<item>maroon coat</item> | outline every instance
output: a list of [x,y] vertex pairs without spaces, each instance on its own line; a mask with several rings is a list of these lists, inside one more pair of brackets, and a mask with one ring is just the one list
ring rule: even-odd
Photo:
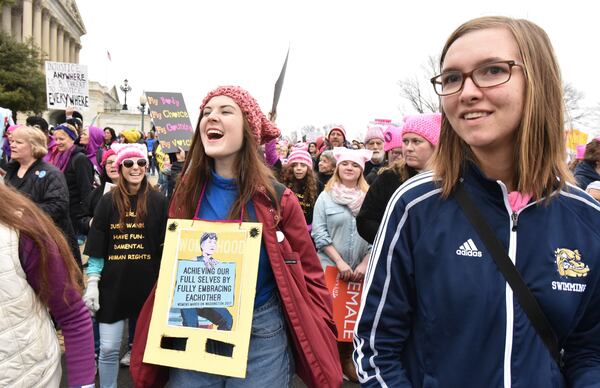
[[[296,365],[296,372],[309,387],[340,387],[343,381],[336,341],[336,329],[332,315],[332,300],[325,285],[323,271],[307,228],[302,210],[294,193],[290,189],[285,189],[280,204],[280,217],[278,217],[272,201],[265,194],[257,194],[253,199],[257,220],[263,224],[263,239],[270,261],[290,331]],[[142,363],[155,294],[153,289],[138,318],[134,344],[131,359],[131,371],[136,387],[163,387],[168,377],[166,368]],[[177,205],[174,199],[170,211],[170,218],[180,218],[176,213]],[[277,241],[276,231],[281,231],[286,238],[281,242]]]

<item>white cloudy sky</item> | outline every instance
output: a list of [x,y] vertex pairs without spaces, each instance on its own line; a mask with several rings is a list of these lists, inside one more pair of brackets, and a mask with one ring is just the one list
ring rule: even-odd
[[[143,91],[182,92],[194,125],[198,115],[198,107],[204,95],[218,85],[237,84],[249,90],[267,113],[271,106],[274,84],[278,76],[289,44],[291,48],[285,83],[278,108],[278,126],[286,133],[306,125],[321,126],[335,122],[344,124],[352,137],[363,133],[369,121],[378,118],[401,120],[403,113],[411,113],[410,106],[401,98],[397,80],[425,73],[420,69],[430,55],[437,55],[450,32],[464,21],[477,16],[497,14],[527,18],[544,27],[553,42],[565,79],[586,95],[584,105],[600,104],[600,90],[597,78],[600,56],[596,41],[600,35],[600,24],[592,2],[576,1],[562,2],[511,0],[493,1],[423,1],[409,2],[372,0],[362,1],[214,0],[210,1],[156,0],[77,0],[88,33],[82,37],[81,64],[87,64],[90,78],[109,86],[120,85],[126,77],[134,89],[127,97],[130,108],[135,107]],[[108,61],[106,51],[111,52],[112,62]]]

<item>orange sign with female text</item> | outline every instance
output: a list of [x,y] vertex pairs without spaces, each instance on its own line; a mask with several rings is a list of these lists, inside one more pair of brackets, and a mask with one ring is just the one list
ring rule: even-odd
[[333,299],[333,317],[337,328],[338,334],[338,342],[351,342],[353,339],[353,332],[359,312],[363,282],[347,282],[340,279],[338,269],[334,266],[328,266],[325,271],[325,281],[328,289]]

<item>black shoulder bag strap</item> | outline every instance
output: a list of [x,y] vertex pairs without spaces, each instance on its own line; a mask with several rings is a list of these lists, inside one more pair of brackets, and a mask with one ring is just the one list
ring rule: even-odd
[[463,184],[459,183],[454,193],[454,195],[460,206],[481,239],[490,252],[498,268],[510,286],[537,333],[543,341],[552,356],[559,366],[561,366],[561,353],[556,334],[553,329],[532,293],[522,278],[518,270],[511,260],[501,243],[495,235],[488,224],[479,211],[466,191]]

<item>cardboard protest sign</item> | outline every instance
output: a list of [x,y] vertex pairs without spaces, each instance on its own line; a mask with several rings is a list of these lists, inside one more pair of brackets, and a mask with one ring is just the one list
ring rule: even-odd
[[144,357],[144,362],[241,378],[245,377],[252,320],[262,232],[262,223],[231,223],[170,219],[168,223],[153,312]]
[[565,141],[567,150],[574,154],[578,145],[586,145],[588,138],[588,134],[585,132],[574,128],[565,130]]
[[47,108],[63,110],[71,106],[80,111],[87,111],[89,108],[89,83],[88,79],[87,66],[78,64],[57,62],[45,61],[46,83]]
[[360,305],[363,282],[347,282],[339,279],[339,270],[334,266],[328,266],[325,271],[325,281],[328,289],[333,299],[333,317],[337,328],[338,334],[338,342],[352,342],[353,338],[353,333],[358,316]]
[[191,124],[182,94],[180,93],[156,92],[145,92],[147,99],[150,112],[150,116],[153,122],[164,152],[169,153],[177,152],[179,147],[186,151],[189,150],[191,143],[194,130]]

